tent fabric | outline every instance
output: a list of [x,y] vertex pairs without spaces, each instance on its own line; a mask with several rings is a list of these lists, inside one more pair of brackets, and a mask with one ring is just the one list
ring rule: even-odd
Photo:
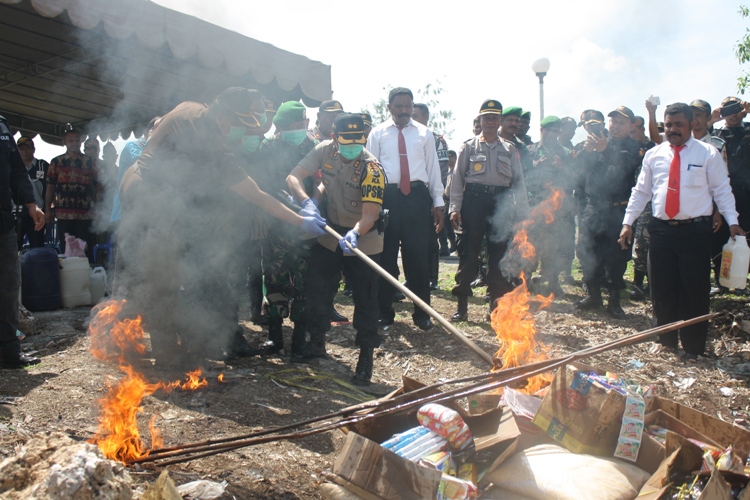
[[67,122],[89,127],[103,134],[130,133],[158,114],[162,114],[184,100],[208,101],[226,87],[235,85],[259,89],[275,103],[299,98],[312,107],[332,96],[330,66],[281,49],[144,0],[0,0],[0,114],[6,115],[16,129],[56,136]]

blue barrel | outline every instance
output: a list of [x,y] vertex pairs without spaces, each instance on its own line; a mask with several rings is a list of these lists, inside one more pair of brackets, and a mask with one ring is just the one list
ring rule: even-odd
[[57,252],[51,248],[32,248],[21,255],[22,287],[22,303],[30,311],[56,310],[62,307],[59,265]]

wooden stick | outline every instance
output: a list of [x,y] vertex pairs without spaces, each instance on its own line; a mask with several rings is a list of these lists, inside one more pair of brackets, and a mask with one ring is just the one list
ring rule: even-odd
[[[474,353],[491,366],[493,366],[492,357],[484,351],[414,293],[402,284],[363,252],[347,243],[348,248],[358,257],[390,283],[393,286],[407,296],[418,306],[427,312],[431,317],[473,351]],[[334,230],[326,225],[324,229],[332,236],[339,240],[343,237]]]
[[[248,435],[154,450],[146,457],[129,462],[128,464],[148,462],[195,453],[200,453],[186,458],[160,462],[160,465],[171,465],[247,446],[284,439],[298,439],[353,424],[368,418],[373,418],[396,412],[403,412],[430,402],[458,399],[476,393],[489,391],[545,372],[579,359],[617,348],[641,342],[649,338],[710,319],[718,315],[714,313],[657,327],[635,334],[579,351],[570,355],[491,373],[457,379],[428,386],[385,402],[394,406],[383,410],[366,414],[353,416],[312,429],[273,436],[265,435],[299,427],[306,424],[352,413],[370,407],[376,407],[384,402],[374,402],[351,407],[332,414],[278,428],[266,430]],[[484,378],[497,379],[490,382],[484,381],[445,392],[411,400],[403,404],[393,404],[407,397],[414,398],[415,393],[447,384],[474,380]]]

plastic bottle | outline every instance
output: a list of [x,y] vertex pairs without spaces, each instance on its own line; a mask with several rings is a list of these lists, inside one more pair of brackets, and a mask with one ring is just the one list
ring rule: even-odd
[[720,274],[720,284],[730,289],[746,289],[747,283],[748,267],[750,263],[750,248],[747,243],[746,237],[737,235],[734,239],[730,238],[723,248],[721,269]]
[[74,307],[86,305],[91,305],[90,280],[90,267],[87,258],[71,257],[60,259],[61,270],[60,271],[60,278],[62,301],[63,307]]
[[107,283],[107,275],[105,269],[102,267],[96,267],[90,271],[90,284],[91,302],[94,306],[104,297]]

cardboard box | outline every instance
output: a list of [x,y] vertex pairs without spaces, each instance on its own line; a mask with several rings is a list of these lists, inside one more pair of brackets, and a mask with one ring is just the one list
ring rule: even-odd
[[[420,466],[378,445],[393,435],[418,425],[416,408],[408,413],[371,418],[349,426],[347,440],[334,463],[333,472],[355,486],[384,499],[419,499],[436,497],[441,475],[439,471]],[[493,470],[515,451],[520,433],[511,412],[501,406],[483,415],[471,416],[456,405],[441,403],[458,411],[471,430],[477,455],[493,457],[488,470]],[[382,399],[386,404],[392,397],[413,392],[415,400],[425,396],[424,392],[414,392],[424,385],[416,381],[405,379],[403,388]],[[407,396],[401,403],[411,399]]]
[[534,418],[533,423],[573,453],[582,453],[608,457],[612,457],[616,448],[626,401],[626,396],[615,390],[610,389],[586,377],[585,372],[596,371],[582,365],[571,364],[559,369],[539,409]]
[[737,455],[744,460],[750,453],[750,432],[744,429],[697,410],[685,406],[679,403],[656,396],[646,401],[648,414],[659,409],[723,447],[732,444]]

